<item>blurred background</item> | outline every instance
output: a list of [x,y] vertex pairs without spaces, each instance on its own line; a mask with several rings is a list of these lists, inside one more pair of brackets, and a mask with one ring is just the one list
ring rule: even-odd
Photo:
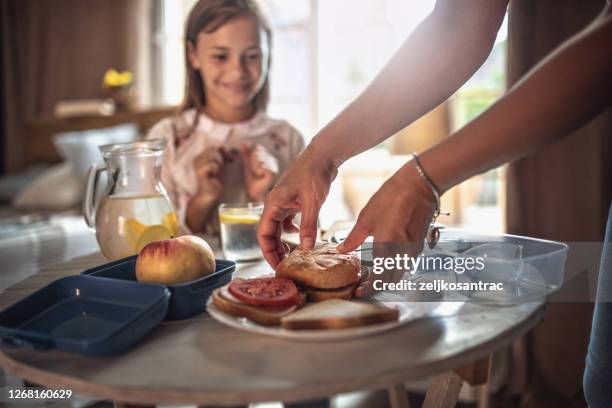
[[[5,214],[13,209],[51,211],[79,207],[79,191],[67,191],[79,182],[61,183],[45,201],[23,189],[41,176],[74,174],[82,178],[100,141],[119,141],[142,136],[153,123],[173,113],[184,96],[183,23],[195,0],[9,0],[2,2],[2,94],[0,160],[0,199]],[[273,28],[272,96],[269,115],[287,120],[301,131],[307,140],[362,91],[407,36],[433,8],[435,1],[373,0],[258,0]],[[604,0],[593,0],[579,4],[570,1],[554,2],[542,0],[537,2],[513,1],[509,11],[515,16],[510,25],[506,16],[488,59],[464,86],[430,113],[375,148],[345,163],[320,218],[324,228],[337,219],[353,219],[379,185],[415,151],[422,151],[478,115],[543,56],[596,15]],[[506,214],[508,191],[505,167],[470,179],[444,196],[443,207],[452,213],[443,222],[485,232],[496,233],[511,230],[512,214]],[[605,203],[606,191],[594,191],[606,183],[602,176],[610,168],[599,165],[588,193],[597,195],[597,201]],[[588,227],[602,230],[599,218]],[[586,144],[601,150],[603,141]],[[44,186],[61,177],[42,180]],[[513,52],[507,52],[513,39]]]
[[[8,44],[4,54],[12,60],[5,68],[5,94],[19,105],[7,104],[5,111],[2,168],[5,173],[35,175],[43,164],[57,162],[61,153],[53,142],[58,133],[106,128],[105,133],[119,132],[114,125],[131,122],[140,134],[181,102],[184,94],[183,21],[196,0],[122,0],[100,1],[56,0],[51,2],[34,1],[8,2],[5,15]],[[363,90],[403,41],[433,8],[435,1],[373,0],[358,1],[342,0],[258,0],[273,28],[273,63],[271,73],[272,96],[269,115],[287,120],[299,129],[308,141],[324,125]],[[420,151],[440,140],[478,114],[503,93],[505,84],[507,25],[506,20],[500,30],[494,49],[484,65],[452,98],[415,124],[368,152],[346,163],[321,214],[321,225],[325,228],[338,219],[353,219],[379,185],[415,151]],[[443,222],[496,233],[504,230],[504,170],[500,169],[474,178],[446,195],[444,207],[453,214]],[[130,74],[129,92],[119,91],[114,95],[102,86],[104,79],[120,83],[125,72]],[[45,209],[45,203],[28,203],[25,207]],[[4,200],[14,198],[18,191],[5,191]],[[83,174],[88,165],[80,162],[76,164]],[[104,104],[110,97],[116,104]],[[116,70],[116,75],[107,75],[109,70]]]
[[[433,9],[435,0],[415,1],[392,0],[354,1],[345,0],[323,1],[302,0],[296,1],[268,0],[261,2],[271,20],[275,32],[271,114],[288,118],[309,138],[319,129],[327,123],[364,89],[409,34]],[[323,227],[343,213],[338,203],[343,202],[348,208],[348,217],[355,217],[383,181],[407,160],[410,153],[423,150],[435,143],[477,115],[503,93],[505,86],[507,19],[501,28],[494,48],[486,62],[473,77],[447,102],[416,123],[375,148],[347,162],[331,191],[331,196],[320,214]],[[503,214],[503,199],[504,181],[503,170],[496,170],[473,179],[446,195],[444,205],[453,215],[441,222],[478,229],[484,228],[492,232],[500,232],[504,229]]]

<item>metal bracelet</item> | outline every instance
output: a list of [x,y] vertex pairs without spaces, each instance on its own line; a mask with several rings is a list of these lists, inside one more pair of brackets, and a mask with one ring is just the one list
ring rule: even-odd
[[424,171],[421,165],[420,161],[416,152],[413,152],[412,157],[417,171],[424,182],[431,191],[435,199],[435,203],[436,205],[433,216],[432,224],[436,222],[437,217],[441,214],[450,215],[450,213],[441,213],[440,208],[440,194],[438,190],[434,184]]

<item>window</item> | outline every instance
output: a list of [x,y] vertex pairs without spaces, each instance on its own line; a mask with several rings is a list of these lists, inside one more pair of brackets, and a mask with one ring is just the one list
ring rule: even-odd
[[185,87],[184,46],[183,40],[184,32],[184,24],[188,14],[196,0],[155,0],[154,15],[154,52],[153,75],[154,79],[153,86],[153,102],[162,105],[177,105],[181,103],[184,95]]
[[[458,197],[459,202],[457,207],[460,213],[457,219],[460,226],[467,229],[489,233],[505,233],[505,165],[469,179],[455,188],[454,192]],[[452,123],[453,130],[460,128],[476,117],[485,110],[504,93],[506,80],[507,24],[507,14],[499,32],[494,46],[487,60],[465,85],[451,98],[453,110]]]
[[316,66],[317,54],[315,37],[316,29],[316,20],[312,16],[316,14],[317,2],[310,0],[258,0],[260,5],[273,30],[272,65],[270,73],[271,95],[268,113],[273,117],[286,119],[302,132],[305,137],[310,137],[318,126],[316,109],[318,97],[316,88],[317,78]]

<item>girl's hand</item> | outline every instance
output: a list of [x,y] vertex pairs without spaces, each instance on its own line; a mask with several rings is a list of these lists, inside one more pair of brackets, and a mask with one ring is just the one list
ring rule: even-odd
[[223,188],[220,177],[224,167],[226,154],[222,147],[218,146],[209,146],[199,155],[194,160],[193,165],[195,169],[198,181],[198,189],[196,194],[201,201],[210,202],[214,202],[220,198]]
[[243,143],[241,150],[244,166],[244,174],[247,191],[250,200],[257,202],[262,202],[265,198],[266,194],[272,186],[279,171],[278,160],[266,149],[259,144],[254,147],[250,147]]
[[[432,193],[419,176],[413,163],[409,162],[390,178],[372,197],[360,213],[356,224],[343,243],[338,246],[338,250],[344,253],[352,251],[359,247],[368,236],[374,236],[374,250],[373,257],[393,257],[397,254],[412,256],[416,256],[422,251],[423,245],[435,208],[435,199]],[[356,292],[357,297],[370,296],[373,292],[372,281],[380,279],[384,282],[399,281],[404,271],[385,270],[382,274],[370,276],[359,287]]]

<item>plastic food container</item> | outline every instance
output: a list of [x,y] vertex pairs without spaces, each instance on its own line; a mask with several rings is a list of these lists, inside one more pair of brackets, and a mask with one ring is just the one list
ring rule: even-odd
[[[488,290],[460,291],[461,298],[451,297],[451,300],[466,300],[465,296],[471,299],[494,303],[506,303],[511,304],[541,299],[559,289],[565,282],[565,265],[569,247],[565,243],[528,237],[504,234],[500,235],[486,235],[458,229],[445,229],[441,230],[440,240],[432,250],[425,242],[423,246],[423,261],[414,272],[403,278],[423,281],[436,280],[463,285],[467,283],[501,283],[501,290],[494,291]],[[359,250],[362,266],[368,268],[373,266],[373,252],[371,243],[366,242]],[[470,257],[473,266],[479,257],[484,268],[478,270],[458,269],[461,260],[464,266]],[[345,231],[339,231],[331,241],[341,242],[346,235]],[[410,247],[394,244],[397,251],[408,250]],[[443,290],[448,295],[453,289]],[[385,248],[393,252],[393,246]],[[455,265],[448,268],[441,265]]]
[[481,281],[503,283],[504,291],[495,293],[480,291],[465,294],[472,299],[488,301],[495,303],[515,303],[540,299],[554,292],[564,284],[566,259],[569,248],[566,243],[506,234],[500,235],[487,235],[472,233],[462,230],[446,229],[442,231],[439,244],[432,250],[425,247],[424,255],[428,257],[443,257],[479,258],[483,261],[484,269],[474,274],[451,272],[450,280],[457,282]]
[[28,346],[40,349],[56,349],[90,355],[107,355],[125,351],[163,320],[175,320],[190,317],[205,311],[207,300],[214,289],[228,283],[235,268],[235,262],[216,259],[216,270],[212,274],[191,282],[175,285],[163,285],[137,282],[135,275],[136,255],[87,270],[78,275],[59,279],[31,294],[0,313],[0,336],[4,344],[16,346]]
[[[517,275],[515,279],[522,280],[527,284],[531,283],[545,286],[546,292],[550,293],[560,288],[564,284],[565,270],[565,264],[569,247],[566,243],[528,237],[504,234],[500,235],[486,235],[471,233],[460,230],[449,229],[443,231],[442,236],[443,240],[459,243],[467,243],[463,246],[459,245],[458,253],[468,252],[479,244],[490,244],[498,243],[514,245],[521,247],[521,256],[520,260],[525,271],[538,271],[538,282],[529,282],[530,275],[526,273]],[[509,263],[516,262],[510,258]]]
[[[217,259],[215,271],[211,274],[191,282],[173,285],[164,285],[171,293],[168,310],[165,320],[178,320],[192,317],[206,310],[206,303],[215,288],[222,286],[230,281],[236,265],[234,261],[221,260]],[[137,256],[133,256],[119,260],[97,267],[83,271],[81,274],[86,276],[136,282],[135,267]]]
[[0,313],[0,335],[5,344],[20,346],[29,346],[39,349],[56,349],[90,355],[105,355],[117,353],[127,349],[163,320],[167,310],[170,293],[164,286],[105,279],[95,279],[84,276],[70,276],[55,281],[11,306]]

